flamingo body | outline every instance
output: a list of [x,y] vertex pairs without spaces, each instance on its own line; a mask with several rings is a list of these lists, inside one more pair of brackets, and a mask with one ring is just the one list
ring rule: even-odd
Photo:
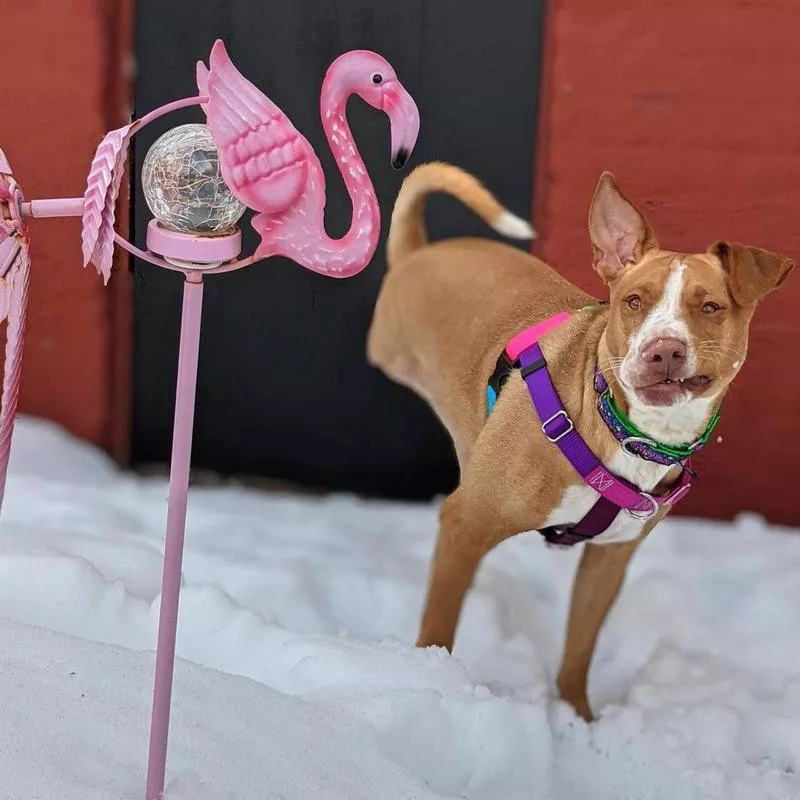
[[[411,152],[419,127],[417,108],[397,80],[389,63],[372,52],[354,51],[338,58],[328,71],[323,85],[321,103],[323,125],[354,207],[351,228],[341,239],[330,239],[324,228],[325,182],[321,164],[309,142],[282,111],[236,69],[220,40],[212,48],[208,69],[198,63],[197,80],[200,95],[209,97],[203,107],[218,149],[222,175],[234,195],[257,213],[251,224],[262,238],[255,257],[283,255],[314,271],[336,277],[347,277],[360,271],[369,263],[377,244],[380,226],[380,214],[375,194],[344,115],[348,97],[356,92],[372,105],[388,113],[393,122],[393,139],[401,140],[403,153]],[[401,120],[403,131],[395,132],[394,118]]]

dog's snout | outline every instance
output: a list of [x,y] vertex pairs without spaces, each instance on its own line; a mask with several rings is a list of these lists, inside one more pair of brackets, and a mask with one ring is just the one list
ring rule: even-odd
[[679,338],[659,338],[652,341],[641,350],[641,358],[650,369],[666,378],[680,370],[687,358],[687,343]]

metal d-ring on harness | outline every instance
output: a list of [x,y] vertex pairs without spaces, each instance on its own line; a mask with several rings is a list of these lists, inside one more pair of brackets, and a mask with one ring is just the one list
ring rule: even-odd
[[599,494],[599,498],[583,518],[574,524],[548,527],[539,531],[550,544],[567,547],[592,539],[608,529],[622,510],[634,517],[645,520],[654,516],[663,505],[673,505],[685,497],[696,476],[689,465],[690,456],[706,444],[719,419],[719,412],[714,414],[702,436],[693,444],[673,446],[656,442],[639,430],[615,404],[609,387],[600,370],[596,368],[594,384],[598,395],[598,412],[626,452],[657,463],[682,467],[681,475],[673,488],[667,494],[658,496],[642,491],[632,484],[607,470],[577,431],[553,384],[539,341],[541,337],[570,319],[572,314],[561,313],[523,331],[512,338],[499,358],[487,386],[487,407],[490,414],[503,386],[514,369],[519,369],[540,419],[542,431],[547,439],[558,447],[587,485]]

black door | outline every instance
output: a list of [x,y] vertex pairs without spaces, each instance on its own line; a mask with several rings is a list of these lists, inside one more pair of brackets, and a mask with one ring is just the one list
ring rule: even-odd
[[[194,63],[207,57],[215,37],[224,39],[238,68],[281,106],[316,149],[325,168],[328,188],[327,223],[331,235],[341,235],[349,225],[350,204],[323,135],[318,115],[320,85],[325,71],[336,55],[353,48],[374,49],[389,60],[421,109],[420,141],[409,166],[435,159],[451,161],[478,175],[514,211],[524,216],[530,212],[544,0],[200,0],[137,0],[137,116],[165,102],[194,93]],[[318,487],[417,499],[449,490],[458,476],[449,438],[425,404],[369,367],[365,359],[365,336],[385,266],[382,243],[372,264],[359,276],[343,282],[316,276],[285,260],[265,261],[236,273],[206,279],[193,464],[225,473],[258,474]],[[135,264],[135,328],[133,452],[136,463],[166,462],[169,455],[180,308],[181,278],[139,262]],[[385,223],[404,175],[389,168],[388,120],[356,99],[348,106],[351,125],[377,192]],[[490,235],[483,224],[449,198],[433,198],[428,224],[432,238],[466,234]],[[202,119],[196,110],[173,115],[160,127],[152,126],[136,139],[135,163],[140,165],[151,142],[169,126]],[[133,207],[136,242],[142,244],[149,212],[138,189]],[[253,251],[255,236],[244,218],[244,254]]]

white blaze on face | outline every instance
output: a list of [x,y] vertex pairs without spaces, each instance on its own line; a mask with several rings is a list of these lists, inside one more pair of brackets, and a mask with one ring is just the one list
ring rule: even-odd
[[629,386],[637,385],[637,372],[642,363],[641,354],[644,348],[653,341],[661,339],[674,338],[684,341],[687,347],[686,366],[686,373],[691,375],[696,365],[696,353],[691,341],[689,328],[683,319],[682,310],[682,298],[686,265],[680,261],[672,269],[663,290],[661,297],[629,340],[629,348],[622,365],[621,376],[623,382]]
[[[697,366],[697,353],[692,341],[690,332],[684,318],[682,298],[685,281],[686,264],[679,262],[672,268],[659,300],[630,339],[628,352],[625,357],[620,372],[622,387],[629,404],[629,415],[634,424],[651,437],[668,444],[686,443],[693,440],[703,429],[716,403],[716,395],[698,398],[693,397],[689,392],[681,392],[672,406],[652,406],[645,403],[631,387],[637,385],[637,372],[644,364],[641,356],[643,348],[655,340],[675,337],[685,342],[687,351],[684,372],[688,377],[693,374]],[[623,454],[628,458],[641,464],[641,459]],[[626,475],[623,469],[620,474]]]

